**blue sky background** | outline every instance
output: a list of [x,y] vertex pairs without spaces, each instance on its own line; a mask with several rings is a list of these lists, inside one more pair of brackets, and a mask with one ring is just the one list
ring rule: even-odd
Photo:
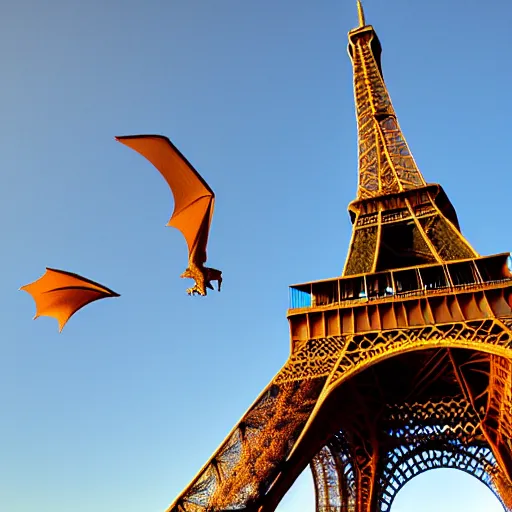
[[[79,0],[3,0],[0,27],[2,82],[0,98],[0,217],[3,223],[0,283],[0,404],[0,510],[8,512],[140,512],[161,512],[180,493],[288,357],[287,286],[294,283],[340,275],[352,231],[346,207],[355,196],[357,155],[351,64],[346,52],[347,32],[357,24],[355,0],[243,0]],[[365,0],[367,21],[375,26],[382,43],[385,78],[405,135],[427,181],[441,183],[456,207],[464,234],[482,255],[510,250],[510,61],[512,4],[506,0],[491,3],[463,0],[418,2]],[[115,134],[158,133],[168,135],[215,189],[217,200],[209,248],[209,264],[224,271],[224,289],[203,299],[186,297],[187,282],[178,278],[186,265],[186,245],[179,231],[164,227],[172,211],[171,194],[161,177],[142,157],[113,140]],[[29,295],[16,290],[43,275],[45,265],[77,272],[121,292],[122,298],[93,303],[71,319],[60,336],[54,319],[31,320],[35,307]],[[393,511],[498,511],[499,503],[479,482],[459,472],[438,470],[411,481],[398,496]],[[310,474],[304,473],[280,506],[281,512],[314,510]],[[437,503],[456,495],[458,505]]]

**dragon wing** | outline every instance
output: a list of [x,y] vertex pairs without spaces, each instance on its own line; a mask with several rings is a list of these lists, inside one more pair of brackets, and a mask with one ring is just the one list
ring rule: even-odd
[[45,274],[37,280],[20,288],[30,294],[36,303],[36,312],[34,319],[40,316],[47,316],[57,318],[60,333],[70,317],[80,309],[90,303],[99,299],[111,297],[120,297],[117,293],[100,284],[73,273],[50,268],[46,268]]
[[211,221],[213,215],[215,196],[212,190],[199,174],[167,137],[155,135],[116,136],[118,141],[138,152],[153,164],[166,180],[173,194],[175,205],[174,211],[167,225],[177,228],[184,236],[188,246],[189,259],[193,259],[197,263],[204,263],[206,259],[206,249]]

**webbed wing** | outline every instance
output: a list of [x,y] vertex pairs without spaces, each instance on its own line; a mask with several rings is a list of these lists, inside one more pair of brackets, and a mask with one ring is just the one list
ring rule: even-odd
[[181,231],[187,242],[189,253],[189,259],[193,259],[197,263],[204,263],[206,259],[206,249],[211,222],[213,214],[215,197],[212,190],[200,175],[167,137],[155,135],[116,136],[118,141],[138,152],[152,163],[162,175],[171,189],[174,198],[175,206],[174,211],[167,225],[172,226]]
[[60,333],[70,317],[80,309],[90,303],[97,300],[110,297],[120,297],[117,293],[98,283],[73,273],[50,268],[46,268],[45,274],[37,280],[20,288],[30,294],[36,303],[36,312],[34,319],[40,316],[47,316],[57,318]]

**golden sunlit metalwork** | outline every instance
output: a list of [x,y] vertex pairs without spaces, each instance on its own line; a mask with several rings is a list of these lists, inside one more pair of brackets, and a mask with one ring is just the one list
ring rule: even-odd
[[361,27],[365,26],[365,19],[364,10],[362,5],[361,0],[357,0],[357,5],[359,22],[359,26]]
[[434,468],[456,468],[475,476],[495,494],[506,510],[512,510],[512,265],[509,253],[480,257],[460,231],[456,212],[440,185],[425,183],[402,133],[381,73],[381,46],[373,27],[366,25],[361,0],[357,1],[360,26],[349,32],[349,52],[353,65],[359,153],[359,182],[356,200],[349,204],[353,233],[342,277],[291,286],[288,316],[292,351],[287,362],[187,488],[170,507],[167,512],[273,511],[301,472],[309,463],[314,477],[317,511],[388,512],[398,491],[414,476]]

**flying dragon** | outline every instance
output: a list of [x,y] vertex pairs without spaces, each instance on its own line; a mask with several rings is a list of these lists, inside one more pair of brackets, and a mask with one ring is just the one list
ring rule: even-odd
[[184,236],[188,246],[188,267],[179,277],[194,279],[196,285],[186,290],[189,295],[199,294],[203,296],[207,295],[207,288],[213,290],[212,281],[217,281],[220,292],[222,281],[222,271],[204,266],[207,259],[207,244],[214,208],[215,196],[212,190],[200,175],[167,137],[156,135],[115,136],[115,139],[131,148],[149,160],[163,176],[171,189],[175,204],[173,213],[167,225],[177,228]]
[[31,295],[36,305],[36,312],[34,319],[40,316],[47,316],[57,318],[59,325],[59,333],[63,328],[72,315],[91,302],[104,298],[119,297],[119,294],[100,284],[74,273],[47,267],[44,275],[37,280],[20,288]]

